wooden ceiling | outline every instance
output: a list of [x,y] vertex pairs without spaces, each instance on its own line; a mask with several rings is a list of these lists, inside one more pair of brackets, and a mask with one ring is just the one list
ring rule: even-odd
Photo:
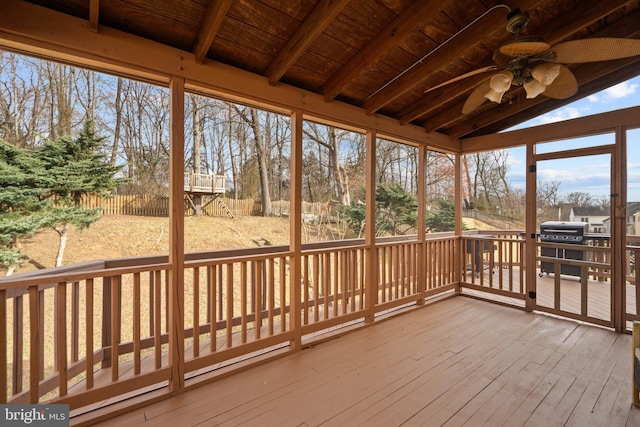
[[505,30],[506,14],[515,7],[528,12],[531,19],[524,33],[539,35],[552,45],[562,41],[593,37],[640,38],[640,1],[606,0],[505,0],[505,5],[492,0],[106,0],[28,0],[33,3],[89,21],[91,27],[106,26],[193,53],[197,61],[218,61],[268,78],[272,85],[285,84],[321,94],[328,103],[335,99],[363,108],[368,114],[377,113],[455,138],[484,135],[505,129],[640,74],[640,57],[582,64],[568,64],[579,84],[579,92],[569,99],[559,100],[543,97],[526,100],[523,88],[514,88],[506,93],[501,104],[486,102],[471,114],[462,115],[462,106],[469,93],[490,75],[484,74],[471,77],[425,94],[425,90],[464,73],[493,64],[493,52],[514,36]]

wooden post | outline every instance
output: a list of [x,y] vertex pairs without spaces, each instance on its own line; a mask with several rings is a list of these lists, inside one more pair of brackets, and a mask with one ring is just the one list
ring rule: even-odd
[[616,130],[615,147],[611,161],[613,178],[611,192],[612,223],[611,240],[611,269],[613,313],[613,321],[615,330],[619,332],[626,329],[626,273],[625,269],[626,249],[626,216],[627,194],[627,131],[626,126],[618,126]]
[[170,82],[170,95],[171,103],[170,118],[171,132],[169,162],[170,166],[169,175],[169,219],[170,223],[169,248],[169,262],[171,266],[169,273],[169,294],[167,298],[169,309],[168,329],[169,339],[169,360],[171,375],[169,382],[169,389],[174,392],[184,387],[184,181],[184,79],[173,76]]
[[417,185],[418,193],[417,237],[419,242],[417,249],[417,267],[416,271],[417,289],[419,296],[418,305],[424,305],[425,297],[425,289],[426,279],[425,275],[426,239],[426,155],[427,146],[423,144],[418,147],[418,181]]
[[456,288],[456,293],[461,293],[462,288],[461,285],[462,273],[461,269],[466,266],[466,262],[462,262],[462,257],[465,257],[464,244],[462,237],[462,207],[462,155],[456,152],[455,157],[455,186],[454,219],[454,234],[456,238],[454,242],[454,248],[453,253],[455,254],[454,265],[454,279],[457,283]]
[[528,311],[533,311],[536,302],[534,297],[536,290],[535,282],[536,280],[536,254],[537,250],[536,243],[536,238],[537,218],[536,212],[537,190],[536,181],[537,177],[536,168],[536,163],[534,150],[535,146],[533,142],[528,142],[526,148],[526,163],[528,170],[526,176],[526,204],[529,208],[526,211],[525,242],[525,261],[526,271],[525,278],[526,282],[525,293],[525,309]]
[[376,130],[367,130],[366,135],[366,183],[365,226],[365,245],[367,253],[367,278],[365,282],[367,288],[365,323],[373,323],[375,316],[375,305],[377,304],[378,288],[378,261],[375,230],[376,198],[376,181],[375,177],[376,169]]
[[635,352],[637,348],[640,348],[640,322],[634,320],[633,324],[632,335],[632,362],[634,367],[632,371],[632,376],[631,380],[632,386],[632,399],[634,406],[638,407],[640,404],[639,390],[634,380],[635,360]]
[[291,200],[290,211],[290,251],[291,255],[290,264],[290,327],[294,334],[290,344],[291,351],[301,350],[302,340],[301,328],[302,328],[300,307],[301,299],[301,273],[302,251],[302,139],[303,115],[301,110],[294,110],[291,114],[291,178],[291,185],[290,196]]

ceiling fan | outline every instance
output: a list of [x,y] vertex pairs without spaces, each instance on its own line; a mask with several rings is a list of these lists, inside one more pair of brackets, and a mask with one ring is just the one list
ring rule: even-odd
[[507,15],[506,29],[516,37],[503,44],[494,52],[493,59],[496,64],[469,72],[430,88],[424,92],[427,93],[447,85],[475,75],[496,71],[496,73],[489,77],[472,92],[463,106],[462,113],[467,115],[488,100],[500,103],[504,94],[513,86],[523,86],[527,98],[534,98],[541,94],[554,99],[565,99],[574,95],[578,89],[578,84],[572,72],[562,64],[604,61],[640,55],[640,39],[598,38],[582,39],[559,43],[552,47],[541,37],[534,35],[523,35],[522,31],[530,21],[528,13],[515,9]]

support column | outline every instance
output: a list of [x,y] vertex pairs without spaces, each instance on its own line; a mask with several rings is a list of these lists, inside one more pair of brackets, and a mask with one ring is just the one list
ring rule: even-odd
[[462,234],[462,211],[463,207],[462,192],[462,155],[456,152],[455,157],[455,185],[454,218],[454,234],[456,238],[454,241],[454,248],[453,253],[455,254],[454,265],[456,285],[456,292],[461,293],[462,266],[467,264],[462,262],[462,259],[465,255],[463,247]]
[[526,269],[525,276],[526,283],[525,288],[525,309],[528,311],[533,311],[535,304],[535,294],[536,288],[535,284],[537,271],[537,264],[536,260],[537,248],[536,244],[537,220],[536,210],[537,208],[536,163],[534,150],[535,146],[533,142],[528,142],[526,148],[526,163],[527,167],[526,184],[526,207],[525,248],[523,256]]
[[417,185],[418,193],[417,232],[417,236],[419,243],[417,257],[417,291],[420,296],[417,305],[424,305],[425,300],[426,266],[426,233],[425,229],[426,225],[426,154],[427,148],[425,144],[418,146],[418,181]]
[[612,172],[613,176],[611,197],[612,213],[613,217],[611,235],[611,272],[613,293],[612,298],[613,306],[613,321],[615,330],[620,332],[626,329],[626,255],[626,216],[627,194],[627,126],[618,126],[616,130],[615,147],[612,160]]
[[302,233],[302,139],[303,115],[301,110],[291,112],[291,157],[290,162],[291,176],[290,199],[290,251],[291,255],[290,262],[290,328],[295,334],[289,346],[293,352],[301,349],[302,337],[301,330],[302,326],[301,309],[301,293]]
[[376,245],[375,219],[376,211],[376,130],[368,130],[366,133],[366,187],[365,220],[365,244],[367,256],[366,264],[367,278],[365,281],[367,287],[366,292],[366,308],[365,323],[372,323],[375,318],[375,307],[377,303],[378,291],[378,257]]
[[171,266],[168,277],[169,283],[167,299],[169,307],[169,317],[168,321],[169,329],[169,361],[171,373],[169,384],[169,389],[173,392],[184,388],[184,243],[184,101],[184,78],[172,77],[170,84],[170,133],[169,174],[169,232],[169,262]]

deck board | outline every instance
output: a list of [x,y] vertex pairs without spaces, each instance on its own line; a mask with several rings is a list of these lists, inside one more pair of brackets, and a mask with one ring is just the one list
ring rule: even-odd
[[168,399],[103,422],[99,426],[131,426],[218,425],[225,426],[374,425],[439,426],[480,425],[539,426],[562,425],[638,425],[640,410],[631,406],[631,336],[601,328],[457,296],[375,324],[259,366],[254,367]]

